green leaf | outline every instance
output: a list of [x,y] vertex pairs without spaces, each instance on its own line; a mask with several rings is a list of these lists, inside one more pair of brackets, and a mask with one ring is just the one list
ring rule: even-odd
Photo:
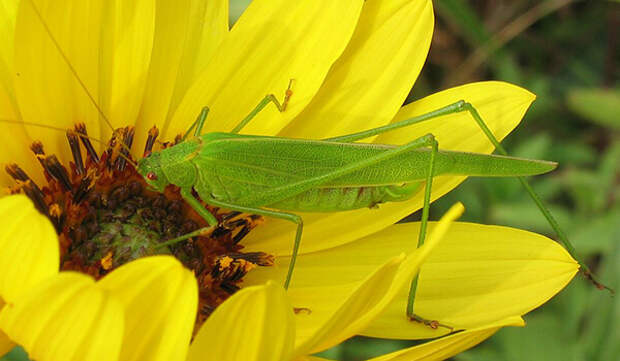
[[615,208],[597,216],[588,217],[581,226],[572,228],[571,240],[581,255],[593,255],[603,253],[605,254],[612,251],[614,245],[620,237],[620,207]]
[[533,361],[564,360],[578,360],[578,349],[577,345],[566,338],[566,333],[562,331],[564,326],[561,320],[549,313],[538,313],[535,315],[525,317],[530,332],[517,332],[522,330],[507,328],[501,330],[496,336],[501,345],[505,355],[509,355],[508,360],[526,360]]
[[243,12],[247,7],[250,4],[251,0],[230,0],[229,11],[229,22],[231,25],[235,23],[239,18]]
[[[542,215],[540,211],[526,194],[521,202],[504,203],[496,204],[491,206],[491,221],[493,224],[506,225],[513,227],[524,229],[548,235],[555,237],[554,231],[546,220]],[[568,227],[563,226],[572,223],[573,217],[567,209],[548,204],[546,205],[564,230]]]
[[597,124],[613,129],[620,130],[620,118],[617,113],[618,105],[620,102],[620,90],[616,90],[597,88],[591,89],[577,89],[571,90],[568,94],[568,105],[571,110],[583,117]]
[[[618,335],[620,335],[620,298],[612,295],[607,292],[603,292],[599,291],[594,293],[587,317],[583,340],[588,361],[589,360],[616,360],[620,359],[620,342],[618,342]],[[617,291],[620,289],[620,244],[616,242],[614,250],[605,258],[601,273],[601,279]],[[620,235],[620,230],[616,234],[616,240]]]
[[26,352],[22,348],[18,346],[18,347],[13,348],[9,353],[2,357],[0,357],[0,361],[30,361]]
[[459,0],[441,0],[436,3],[438,14],[451,24],[458,28],[462,35],[471,45],[475,46],[483,43],[489,40],[491,36],[486,29],[482,20],[467,2]]

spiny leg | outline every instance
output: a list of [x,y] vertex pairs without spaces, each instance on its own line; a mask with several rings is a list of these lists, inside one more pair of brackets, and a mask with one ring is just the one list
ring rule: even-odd
[[290,213],[278,211],[273,211],[260,208],[241,206],[209,198],[204,201],[218,207],[225,208],[230,210],[253,214],[278,218],[290,221],[297,225],[296,233],[290,262],[284,286],[287,290],[290,284],[298,253],[303,229],[303,219],[298,215]]
[[203,107],[198,117],[197,118],[186,132],[182,138],[182,140],[186,140],[186,139],[189,135],[194,127],[196,127],[196,129],[194,133],[195,138],[196,137],[200,136],[201,132],[209,111],[209,109],[207,106]]
[[[568,239],[568,238],[561,228],[559,224],[529,183],[525,177],[518,176],[519,181],[528,193],[536,205],[553,229],[561,243],[562,243],[572,257],[578,262],[585,277],[591,281],[598,289],[606,289],[613,293],[612,289],[599,282],[585,263],[577,257],[575,249]],[[478,112],[472,104],[463,101],[463,109],[469,112],[486,136],[496,148],[501,155],[508,156],[507,152],[490,130]]]
[[[431,152],[425,186],[424,201],[422,210],[422,214],[419,235],[416,249],[420,247],[424,244],[425,239],[429,215],[432,182],[434,175],[435,163],[436,155],[438,151],[438,143],[434,137],[431,139]],[[406,313],[410,320],[422,323],[434,329],[440,327],[444,327],[453,330],[452,327],[442,324],[435,320],[428,320],[414,313],[414,303],[419,275],[419,271],[414,277],[411,283]]]
[[290,79],[287,89],[285,93],[284,99],[281,104],[273,93],[265,96],[253,110],[230,132],[235,134],[242,130],[247,124],[252,119],[266,106],[271,102],[275,105],[280,112],[284,112],[293,93],[291,89],[292,85],[293,79]]

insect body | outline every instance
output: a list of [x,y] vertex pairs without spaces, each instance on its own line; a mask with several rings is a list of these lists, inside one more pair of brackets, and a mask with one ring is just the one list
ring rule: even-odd
[[[247,207],[265,207],[273,209],[304,212],[334,212],[374,206],[381,203],[407,200],[417,192],[426,177],[431,151],[427,149],[414,149],[372,165],[329,180],[319,181],[317,185],[308,183],[288,191],[290,185],[331,174],[343,168],[377,156],[399,147],[391,145],[360,143],[351,143],[218,133],[209,133],[186,141],[142,159],[138,162],[138,171],[145,176],[148,182],[160,191],[169,183],[186,190],[194,189],[207,204],[211,200]],[[499,176],[533,175],[547,172],[555,168],[555,163],[550,162],[470,153],[439,151],[436,156],[434,176],[442,175]]]

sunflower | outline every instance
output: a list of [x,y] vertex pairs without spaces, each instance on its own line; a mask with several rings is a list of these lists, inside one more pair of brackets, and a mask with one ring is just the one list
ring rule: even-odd
[[[198,301],[198,286],[191,272],[174,258],[166,255],[144,257],[119,267],[96,282],[90,277],[81,273],[66,271],[58,273],[58,243],[53,226],[46,217],[40,214],[26,197],[18,195],[0,199],[0,213],[4,228],[0,232],[0,246],[11,245],[11,239],[16,237],[30,242],[12,248],[0,258],[0,262],[9,272],[0,276],[0,295],[9,302],[0,313],[0,326],[10,337],[28,350],[32,358],[39,360],[116,360],[120,359],[157,360],[183,359],[194,360],[242,360],[255,359],[287,361],[305,359],[308,352],[338,342],[353,331],[364,327],[383,310],[400,291],[406,288],[412,275],[416,273],[420,265],[445,235],[450,225],[463,211],[462,205],[456,205],[440,220],[424,245],[406,257],[402,254],[388,260],[350,290],[330,317],[323,319],[313,333],[301,341],[296,337],[295,310],[283,289],[269,280],[265,286],[246,287],[223,303],[202,326],[189,347]],[[523,324],[519,317],[512,317],[414,348],[383,356],[384,361],[405,356],[409,359],[422,359],[430,354],[446,356],[476,344],[502,326]],[[16,272],[20,265],[31,272]],[[5,341],[0,345],[4,349],[13,345]],[[34,252],[34,247],[45,249],[45,253]]]
[[[134,259],[158,253],[173,254],[197,276],[199,309],[195,332],[220,303],[241,288],[271,281],[283,283],[290,255],[293,229],[287,222],[213,209],[223,227],[177,247],[161,250],[155,243],[203,226],[173,188],[160,195],[148,191],[127,160],[172,144],[187,129],[205,104],[211,109],[203,131],[228,131],[268,93],[284,94],[290,79],[294,79],[292,97],[285,112],[267,107],[243,129],[245,133],[307,138],[323,138],[367,129],[428,112],[464,98],[477,108],[499,140],[516,126],[535,97],[529,91],[501,82],[472,83],[440,92],[401,107],[424,62],[433,32],[433,7],[429,0],[369,1],[358,0],[298,2],[255,0],[230,31],[228,27],[227,1],[67,1],[60,5],[51,1],[5,1],[0,8],[0,62],[0,109],[2,150],[0,160],[8,169],[2,180],[12,193],[25,192],[50,219],[60,237],[60,269],[82,272],[101,280]],[[508,228],[455,222],[422,268],[416,299],[416,312],[459,329],[478,329],[527,312],[548,300],[571,280],[578,267],[562,248],[541,235]],[[297,310],[295,342],[308,345],[306,354],[322,350],[354,334],[411,339],[442,336],[450,331],[412,323],[404,317],[406,290],[387,301],[379,314],[341,330],[338,336],[316,345],[309,341],[374,271],[402,252],[412,253],[419,224],[393,224],[422,206],[422,194],[404,202],[383,204],[379,209],[304,215],[304,234],[297,267],[288,294]],[[376,143],[400,144],[432,132],[443,149],[490,153],[493,147],[466,114],[453,114],[376,137]],[[441,177],[434,180],[432,199],[436,199],[462,182],[465,177]],[[8,239],[3,247],[17,247],[18,239]],[[29,253],[45,253],[45,248],[29,249]],[[91,141],[78,135],[87,132]]]

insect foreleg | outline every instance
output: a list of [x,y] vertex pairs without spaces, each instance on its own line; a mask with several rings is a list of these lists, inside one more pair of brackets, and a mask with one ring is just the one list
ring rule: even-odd
[[[517,177],[523,186],[553,229],[561,243],[562,243],[569,253],[579,264],[584,275],[599,289],[607,289],[613,293],[613,290],[601,283],[596,279],[587,265],[576,256],[576,251],[561,228],[556,220],[529,183],[524,177],[519,176]],[[507,156],[508,154],[505,149],[500,143],[490,130],[473,105],[469,103],[463,102],[463,109],[469,112],[478,125],[500,154]]]
[[180,193],[185,201],[211,226],[216,226],[218,223],[217,219],[208,211],[204,207],[192,194],[190,190],[186,189],[181,189]]
[[241,206],[220,201],[212,198],[204,199],[204,201],[212,205],[235,211],[265,216],[269,216],[290,221],[297,225],[296,233],[290,262],[284,286],[285,289],[288,289],[291,279],[299,249],[303,228],[303,219],[298,215],[285,212],[268,210],[260,208],[249,207]]
[[210,226],[208,227],[204,227],[192,232],[183,235],[179,237],[168,240],[155,246],[156,249],[164,247],[175,244],[182,241],[190,238],[208,233],[216,228],[215,226]]
[[290,98],[293,94],[291,88],[293,80],[294,79],[290,79],[285,95],[284,99],[281,104],[273,93],[266,96],[259,103],[235,128],[230,132],[235,134],[242,130],[245,125],[252,119],[266,106],[270,103],[274,103],[274,104],[280,112],[284,112],[288,104]]
[[217,219],[209,212],[205,209],[203,205],[192,195],[191,191],[185,189],[181,189],[180,193],[184,199],[209,225],[208,227],[204,227],[197,230],[172,239],[170,239],[162,243],[158,244],[155,248],[160,248],[172,245],[182,241],[190,238],[208,233],[210,231],[214,230],[218,223]]
[[189,135],[194,127],[196,127],[196,129],[194,133],[195,138],[196,137],[200,136],[203,126],[209,111],[209,109],[206,105],[201,111],[201,112],[197,118],[186,132],[181,140],[185,140]]

